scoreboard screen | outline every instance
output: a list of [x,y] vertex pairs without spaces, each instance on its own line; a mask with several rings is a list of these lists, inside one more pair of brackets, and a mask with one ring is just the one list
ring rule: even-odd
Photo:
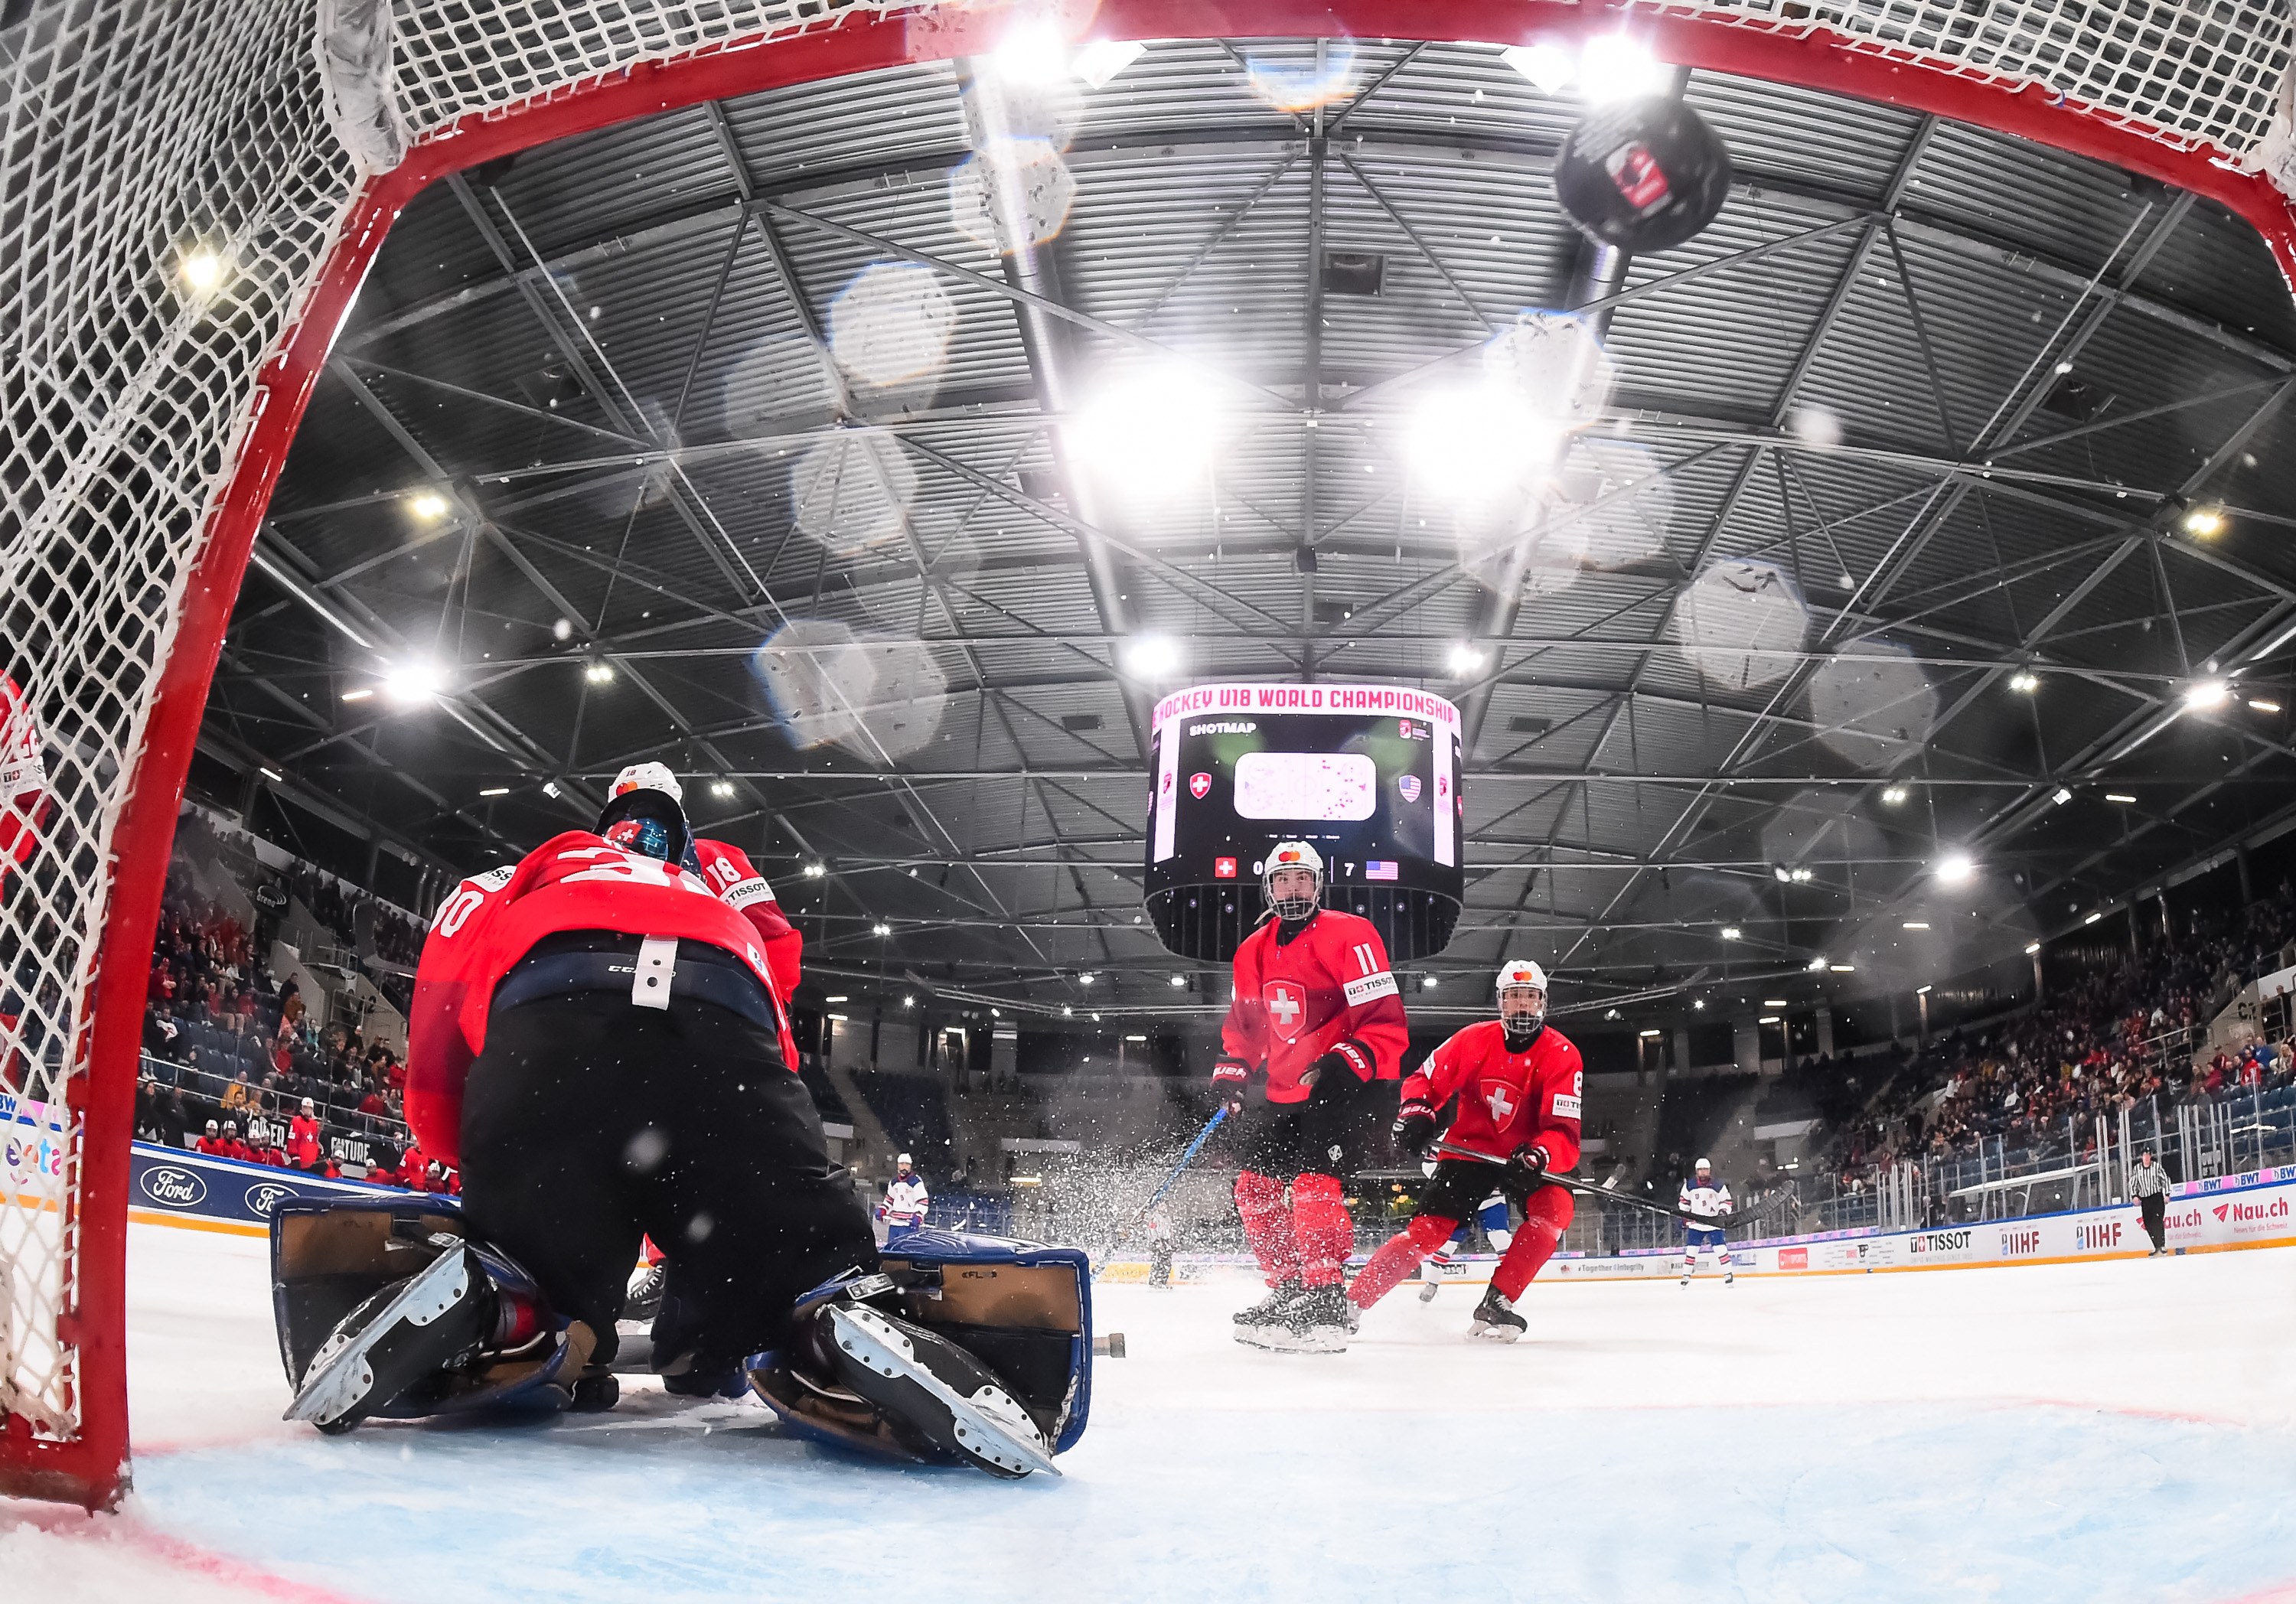
[[1268,849],[1283,839],[1304,839],[1325,858],[1328,904],[1362,912],[1379,923],[1394,959],[1430,956],[1447,943],[1463,891],[1460,716],[1453,703],[1423,692],[1391,685],[1227,683],[1193,686],[1160,700],[1152,719],[1154,776],[1148,825],[1147,900],[1167,945],[1186,956],[1226,959],[1260,916],[1260,872]]

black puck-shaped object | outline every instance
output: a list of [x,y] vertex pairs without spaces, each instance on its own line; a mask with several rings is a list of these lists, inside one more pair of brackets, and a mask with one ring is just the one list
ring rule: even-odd
[[1694,237],[1718,216],[1726,198],[1732,170],[1727,150],[1710,127],[1690,107],[1673,98],[1651,95],[1602,107],[1589,113],[1570,134],[1555,166],[1555,180],[1560,203],[1573,223],[1594,240],[1638,255],[1669,250]]

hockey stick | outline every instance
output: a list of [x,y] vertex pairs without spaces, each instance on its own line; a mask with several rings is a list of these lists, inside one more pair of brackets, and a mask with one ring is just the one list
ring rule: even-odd
[[[1680,1208],[1545,1172],[1540,1178],[1544,1183],[1556,1185],[1580,1195],[1621,1202],[1645,1210],[1689,1222],[1702,1229],[1732,1229],[1758,1215],[1762,1211],[1742,1211],[1725,1216],[1702,1216]],[[1434,1150],[1445,1156],[1504,1167],[1510,1161],[1438,1140],[1431,1144]]]
[[[1170,1173],[1150,1197],[1119,1231],[1111,1247],[1111,1251],[1124,1241],[1131,1232],[1182,1175],[1214,1131],[1226,1117],[1229,1108],[1223,1102],[1188,1146]],[[1093,1278],[1096,1281],[1111,1266],[1103,1264]]]

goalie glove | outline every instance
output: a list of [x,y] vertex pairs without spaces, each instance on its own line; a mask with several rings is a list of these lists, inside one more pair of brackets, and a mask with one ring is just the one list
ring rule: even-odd
[[1232,1117],[1241,1112],[1245,1089],[1251,1072],[1250,1067],[1242,1060],[1233,1057],[1223,1057],[1217,1060],[1211,1076],[1211,1085],[1216,1097]]
[[1401,1150],[1414,1158],[1423,1158],[1434,1140],[1437,1122],[1433,1109],[1423,1101],[1415,1099],[1403,1104],[1390,1130]]

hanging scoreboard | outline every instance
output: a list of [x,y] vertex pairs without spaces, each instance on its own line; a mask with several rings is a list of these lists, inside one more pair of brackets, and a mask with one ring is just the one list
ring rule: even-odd
[[1278,840],[1304,839],[1324,856],[1329,904],[1373,918],[1396,962],[1432,956],[1448,943],[1463,893],[1460,715],[1452,702],[1423,692],[1390,685],[1229,683],[1193,686],[1160,699],[1152,717],[1153,782],[1147,831],[1146,902],[1164,945],[1185,957],[1226,961],[1258,921],[1264,904],[1259,875],[1266,854]]

